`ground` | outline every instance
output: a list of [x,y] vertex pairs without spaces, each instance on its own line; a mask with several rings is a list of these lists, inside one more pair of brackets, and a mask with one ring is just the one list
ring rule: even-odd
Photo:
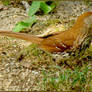
[[[92,68],[91,63],[84,64],[82,67],[81,65],[81,69],[79,70],[75,68],[73,70],[64,64],[63,66],[61,63],[61,66],[56,66],[58,65],[57,63],[58,61],[53,58],[51,53],[49,53],[42,51],[38,48],[35,45],[25,41],[17,39],[4,36],[0,36],[0,90],[3,91],[30,91],[28,90],[32,91],[37,90],[37,91],[46,90],[61,90],[66,91],[73,90],[84,90],[82,89],[83,87],[87,90],[88,90],[92,91]],[[70,1],[60,1],[58,5],[53,13],[45,15],[37,15],[38,21],[32,28],[29,28],[30,31],[27,31],[27,33],[37,35],[42,33],[50,26],[50,22],[47,21],[57,20],[57,19],[61,21],[59,23],[65,26],[65,28],[68,28],[72,26],[79,15],[86,11],[88,11],[92,10],[92,4],[89,4],[83,1],[78,1],[74,2]],[[0,4],[0,30],[3,30],[12,31],[12,30],[17,22],[24,20],[28,17],[25,9],[23,9],[20,5],[19,9],[18,7],[13,7],[12,5],[6,6],[4,6],[1,2]],[[60,73],[62,73],[63,78],[63,82],[60,82],[59,78]],[[81,84],[79,81],[83,81],[81,80],[83,79],[87,80],[85,79],[89,78],[85,83]],[[31,44],[30,51],[26,49]],[[79,74],[79,76],[82,76],[75,79],[74,78]],[[78,79],[78,83],[75,83],[77,84],[73,86],[73,82],[74,84]],[[54,85],[53,81],[57,83],[57,85]],[[71,78],[71,80],[67,79],[70,78]],[[22,51],[22,55],[20,54]],[[71,77],[72,75],[73,73],[73,77]],[[56,25],[55,22],[54,25]],[[63,75],[66,74],[66,76]],[[56,77],[57,79],[57,80],[55,79]],[[58,80],[59,82],[59,83],[57,82]],[[56,86],[59,85],[61,85],[60,86]],[[61,89],[60,87],[61,87],[63,88]],[[68,75],[71,74],[70,76]],[[83,71],[84,69],[84,73]],[[51,79],[50,77],[51,75]],[[65,77],[65,81],[64,79]]]

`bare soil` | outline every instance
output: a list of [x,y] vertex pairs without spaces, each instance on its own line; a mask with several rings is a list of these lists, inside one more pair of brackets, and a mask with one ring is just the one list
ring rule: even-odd
[[[41,55],[34,55],[34,53],[33,52],[27,53],[27,52],[23,50],[28,47],[31,43],[18,39],[8,37],[4,36],[0,36],[0,91],[32,91],[36,90],[39,91],[44,90],[43,79],[42,71],[44,70],[48,71],[52,71],[50,67],[49,69],[50,66],[57,65],[57,63],[52,60],[50,62],[50,57],[44,52],[37,48],[37,51],[40,51]],[[71,2],[73,1],[61,1],[53,13],[45,15],[37,15],[38,21],[32,28],[27,29],[29,30],[30,29],[29,34],[33,34],[35,35],[43,33],[43,29],[44,31],[48,27],[47,22],[48,20],[52,20],[57,19],[61,20],[61,24],[62,24],[67,28],[71,27],[78,16],[84,12],[92,10],[92,5],[86,3],[81,1]],[[20,7],[18,8],[16,8],[10,5],[6,6],[4,6],[1,2],[0,5],[0,30],[3,30],[12,31],[12,30],[17,22],[22,21],[28,18],[28,17],[25,10]],[[18,56],[19,56],[21,51],[24,51],[22,56],[17,60]],[[63,69],[66,69],[67,67],[62,66]]]

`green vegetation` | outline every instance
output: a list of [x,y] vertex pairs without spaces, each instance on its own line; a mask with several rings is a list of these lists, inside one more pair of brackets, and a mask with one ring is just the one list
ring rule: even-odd
[[36,16],[33,16],[23,22],[22,20],[22,22],[18,22],[14,28],[13,29],[14,32],[19,32],[31,26],[37,21],[35,17]]
[[[31,61],[31,65],[32,64],[38,68],[42,68],[40,70],[42,69],[42,76],[40,73],[42,80],[42,85],[39,85],[44,87],[44,91],[68,91],[72,90],[79,91],[92,91],[92,46],[86,48],[90,41],[89,39],[86,39],[88,43],[84,43],[81,49],[82,49],[80,53],[80,50],[76,50],[75,54],[72,50],[72,52],[70,58],[66,59],[65,58],[61,60],[61,58],[59,61],[53,59],[52,54],[50,53],[45,52],[39,49],[36,44],[32,44],[28,47],[21,50],[22,51],[18,50],[17,56],[17,61],[21,58],[20,62],[18,63],[21,63],[24,58],[24,61]],[[18,32],[22,31],[27,28],[32,26],[33,24],[37,22],[36,16],[35,15],[39,12],[43,12],[43,14],[47,14],[51,12],[55,7],[56,6],[55,2],[49,2],[37,1],[33,1],[30,7],[28,14],[29,18],[26,20],[19,22],[18,22],[13,30],[14,32]],[[49,20],[45,21],[45,23],[43,22],[45,25],[46,21],[48,25],[53,24],[57,22],[58,24],[60,21],[60,19],[56,19],[58,20]],[[9,0],[5,0],[4,3],[6,5],[10,4]],[[8,44],[4,45],[7,47],[5,51],[8,53],[9,53],[7,48],[9,48]],[[65,60],[69,66],[70,64],[70,67],[69,67],[65,64]],[[62,63],[60,67],[58,63]],[[5,52],[5,56],[7,56],[6,52]],[[70,24],[72,24],[75,22],[73,21],[71,22],[74,22]],[[13,52],[15,56],[15,54],[17,53]],[[33,82],[35,83],[34,79]],[[3,47],[5,46],[3,45],[2,45]],[[39,81],[41,81],[40,78]],[[36,84],[38,82],[37,80]],[[13,51],[15,48],[12,50]],[[3,51],[2,53],[4,53]],[[32,65],[31,67],[33,67]],[[72,69],[73,67],[73,71]],[[24,57],[21,57],[22,56]]]
[[3,0],[3,4],[5,5],[9,5],[11,3],[10,0]]
[[29,19],[24,21],[25,22],[21,21],[23,22],[18,22],[14,28],[13,31],[15,32],[19,32],[27,28],[32,26],[37,20],[36,21],[35,15],[40,9],[45,13],[43,14],[48,14],[50,12],[54,9],[56,5],[55,2],[51,2],[51,4],[49,5],[45,3],[47,2],[41,1],[33,1],[31,5],[28,13]]
[[[49,65],[47,69],[42,69],[42,73],[43,77],[41,78],[43,78],[42,85],[40,86],[44,86],[44,90],[47,91],[47,90],[52,91],[67,91],[71,90],[80,91],[92,91],[92,66],[87,63],[92,61],[89,60],[92,60],[92,46],[89,47],[86,51],[83,56],[78,57],[74,58],[71,60],[72,59],[66,60],[71,63],[72,65],[73,61],[79,60],[80,64],[81,62],[82,64],[83,65],[77,64],[76,63],[73,69],[75,70],[72,70],[69,66],[68,68],[64,68],[64,66],[68,66],[66,64],[62,64],[62,66],[56,65],[56,64],[53,60],[53,59],[50,53],[45,52],[41,50],[38,47],[37,49],[37,45],[33,44],[32,44],[28,47],[30,48],[25,49],[26,55],[30,55],[31,59],[32,59],[33,56],[35,56],[37,61],[35,63],[41,62],[45,63],[44,62],[48,64],[46,65],[50,64]],[[33,59],[32,63],[34,61]],[[73,55],[72,57],[74,57]],[[52,63],[54,62],[54,64]]]
[[[65,91],[73,90],[78,91],[92,91],[92,65],[88,63],[92,63],[91,60],[92,62],[92,46],[90,46],[90,47],[86,49],[86,50],[82,56],[71,59],[67,59],[67,62],[69,62],[68,64],[72,67],[73,65],[73,71],[72,68],[68,67],[69,68],[64,68],[64,66],[68,66],[67,65],[63,63],[62,66],[53,66],[49,67],[52,69],[48,70],[43,70],[42,75],[43,73],[43,80],[44,90],[48,91],[47,90],[53,91],[51,90],[58,91],[62,91],[60,90]],[[73,62],[76,62],[74,61],[81,63],[81,65]],[[62,62],[63,60],[64,59],[60,60]],[[74,57],[76,56],[71,56]]]
[[[30,58],[32,59],[33,58],[34,59],[33,57],[36,57],[37,61],[47,62],[47,63],[49,62],[52,63],[52,56],[51,56],[51,53],[45,52],[44,51],[38,48],[38,45],[34,44],[29,45],[28,47],[25,48],[21,52],[19,52],[19,54],[17,55],[17,60],[19,60],[20,57],[25,54],[25,56],[31,57]],[[32,58],[31,58],[32,57]]]
[[69,69],[65,69],[65,70],[63,69],[59,66],[54,66],[53,68],[53,72],[46,72],[44,69],[42,73],[44,77],[43,79],[44,89],[44,90],[48,90],[53,91],[51,90],[58,91],[62,91],[60,90],[65,91],[74,90],[78,91],[82,91],[87,90],[92,91],[92,73],[91,73],[92,71],[91,66],[87,66],[80,68],[75,68],[75,70],[73,71]]

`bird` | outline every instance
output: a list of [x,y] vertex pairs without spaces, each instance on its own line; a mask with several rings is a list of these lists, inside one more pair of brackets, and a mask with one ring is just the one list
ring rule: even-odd
[[6,31],[0,30],[0,35],[6,36],[13,37],[24,40],[29,41],[29,42],[37,44],[39,48],[45,51],[53,53],[54,52],[64,52],[64,51],[76,49],[81,46],[81,45],[87,36],[88,37],[90,35],[92,35],[92,12],[86,12],[82,14],[78,17],[78,18],[73,26],[65,31],[57,32],[43,37],[39,37],[37,36],[24,33],[20,33],[16,32]]

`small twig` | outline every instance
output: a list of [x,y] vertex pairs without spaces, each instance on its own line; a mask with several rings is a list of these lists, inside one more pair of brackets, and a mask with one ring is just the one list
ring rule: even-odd
[[27,1],[21,1],[24,6],[24,7],[26,10],[27,15],[30,7],[30,6]]

